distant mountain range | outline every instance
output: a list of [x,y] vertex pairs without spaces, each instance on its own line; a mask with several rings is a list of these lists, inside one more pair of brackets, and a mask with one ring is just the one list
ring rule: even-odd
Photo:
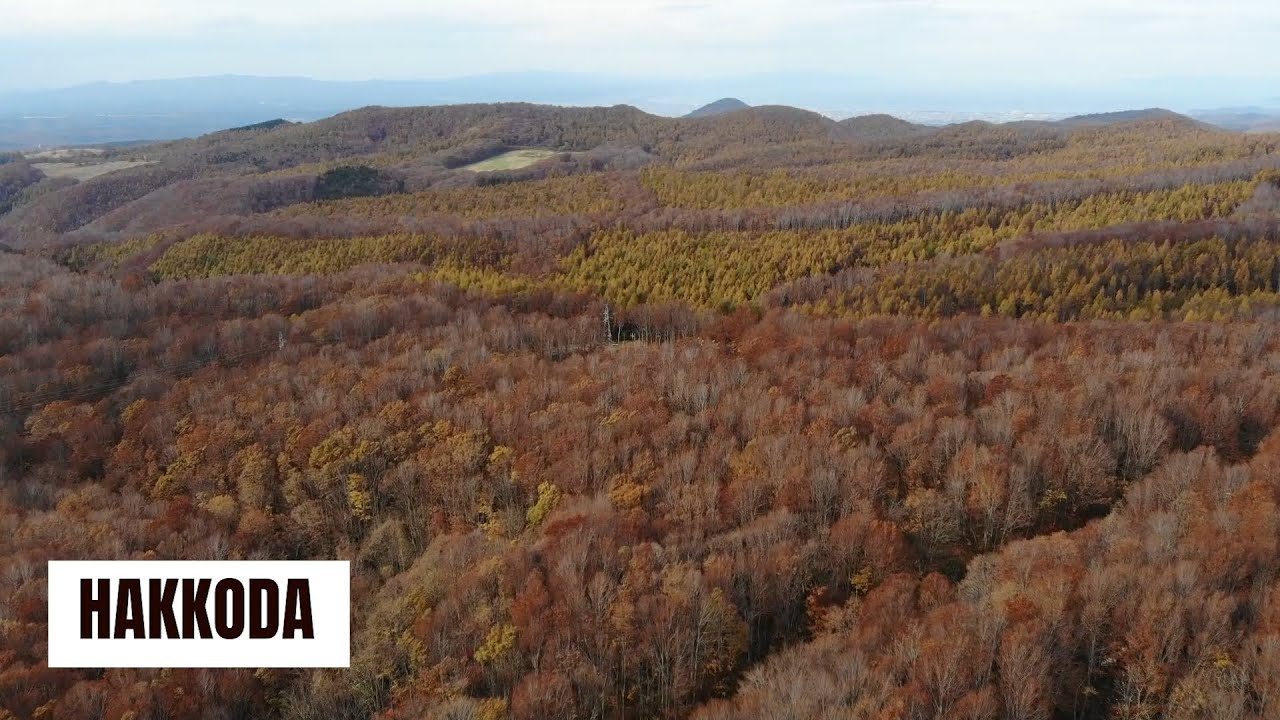
[[504,101],[578,105],[612,105],[645,90],[587,76],[530,72],[445,80],[336,82],[293,77],[222,76],[83,85],[60,89],[0,94],[0,149],[58,145],[177,139],[278,118],[308,122],[363,106],[421,106]]
[[[1197,119],[1224,128],[1246,132],[1280,132],[1280,107],[1252,107],[1226,108],[1207,110],[1193,110],[1190,114]],[[1275,101],[1280,106],[1280,99],[1276,99]]]
[[[0,93],[0,150],[177,139],[279,118],[296,121],[312,121],[350,109],[367,106],[423,106],[514,101],[577,106],[631,105],[659,115],[705,117],[751,107],[737,97],[766,99],[771,103],[813,108],[839,107],[851,100],[866,108],[930,108],[926,92],[882,87],[819,74],[775,75],[668,82],[553,72],[523,72],[441,80],[403,81],[324,81],[298,77],[221,76],[84,85],[61,89]],[[1057,119],[1069,113],[958,110],[964,98],[939,99],[941,109],[893,112],[933,126],[978,119],[996,121]],[[1194,118],[1234,130],[1263,131],[1280,129],[1280,110],[1248,107],[1192,112]],[[698,98],[713,97],[727,90],[739,94],[695,109]],[[862,120],[860,132],[890,132],[888,126],[869,128],[873,121]],[[824,113],[837,118],[866,112]],[[991,105],[991,99],[973,98],[972,103]]]
[[[941,125],[915,123],[887,114],[877,113],[850,117],[839,121],[840,135],[848,139],[867,141],[894,140],[924,134],[964,123],[949,123]],[[1157,121],[1169,121],[1212,127],[1210,123],[1163,108],[1144,109],[1080,115],[1050,120],[1012,120],[1009,124],[1033,126],[1090,127],[1132,122]],[[736,98],[723,98],[686,114],[684,118],[710,118],[751,109],[752,106]],[[971,121],[980,123],[991,124],[983,120]]]

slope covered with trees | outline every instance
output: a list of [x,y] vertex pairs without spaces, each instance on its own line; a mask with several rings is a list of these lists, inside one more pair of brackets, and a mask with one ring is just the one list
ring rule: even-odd
[[[0,718],[100,719],[735,718],[889,719],[1275,718],[1280,711],[1280,379],[1280,136],[1228,134],[1158,113],[1070,122],[914,130],[881,118],[842,124],[789,108],[754,108],[697,120],[658,119],[629,108],[462,107],[355,111],[317,124],[272,124],[132,151],[152,164],[69,185],[53,185],[19,157],[0,164],[0,228],[0,427]],[[47,667],[47,560],[72,559],[345,559],[353,563],[351,670],[54,670]],[[519,146],[555,150],[554,156],[521,170],[475,173],[462,166]]]

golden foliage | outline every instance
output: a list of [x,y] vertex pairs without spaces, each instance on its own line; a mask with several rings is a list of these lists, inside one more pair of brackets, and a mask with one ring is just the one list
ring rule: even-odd
[[506,624],[494,626],[490,629],[484,643],[474,652],[474,659],[482,665],[490,665],[498,662],[512,653],[515,646],[517,631],[514,625]]
[[241,274],[326,274],[340,272],[363,264],[407,262],[430,264],[449,258],[475,263],[496,261],[497,247],[490,241],[445,240],[428,236],[403,234],[339,239],[301,239],[257,236],[244,238],[198,235],[173,245],[151,265],[151,270],[164,279],[174,279]]
[[1280,304],[1276,295],[1280,272],[1280,242],[1264,240],[1226,240],[1216,238],[1192,242],[1109,242],[1016,255],[1003,262],[980,257],[904,265],[878,274],[870,281],[855,284],[809,305],[812,310],[856,317],[895,315],[942,317],[966,313],[1035,318],[1047,320],[1128,319],[1140,320],[1162,318],[1200,320],[1237,316]]
[[280,217],[300,217],[379,218],[407,216],[448,215],[474,219],[497,217],[542,217],[601,214],[618,210],[621,204],[612,196],[607,178],[600,175],[575,175],[571,176],[470,187],[426,190],[422,192],[346,199],[290,206],[275,213]]
[[527,510],[526,517],[528,523],[532,528],[540,525],[550,513],[554,510],[561,500],[562,494],[557,486],[549,482],[544,482],[538,485],[538,496],[536,502]]

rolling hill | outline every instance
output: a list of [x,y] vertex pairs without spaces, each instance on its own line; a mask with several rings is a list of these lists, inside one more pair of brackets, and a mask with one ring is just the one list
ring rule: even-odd
[[935,129],[928,126],[916,124],[886,114],[875,114],[848,118],[838,123],[849,138],[860,140],[871,141],[891,140],[905,138],[933,131]]
[[[411,191],[515,178],[657,164],[704,171],[759,170],[828,166],[900,158],[942,161],[995,161],[1031,152],[1064,151],[1073,132],[1119,132],[1157,122],[1165,133],[1200,133],[1208,126],[1168,111],[1146,110],[1070,118],[1059,123],[1025,122],[1001,125],[978,121],[942,127],[920,126],[885,115],[855,117],[838,123],[819,114],[785,106],[750,107],[694,118],[665,118],[628,106],[576,108],[520,103],[395,108],[374,106],[310,122],[268,121],[215,132],[194,139],[107,149],[65,160],[68,172],[44,159],[49,178],[28,160],[6,168],[5,213],[0,216],[0,239],[15,247],[38,245],[82,228],[87,232],[144,232],[177,222],[258,212],[311,199],[317,182],[326,173],[345,165],[368,166],[385,178],[379,182]],[[125,168],[77,182],[73,176],[93,176],[96,162],[104,169]],[[532,159],[509,163],[499,157]],[[465,167],[489,172],[463,173]]]
[[703,106],[685,115],[686,118],[698,118],[714,116],[746,109],[751,107],[742,101],[735,98],[724,98]]
[[1210,125],[1206,123],[1202,123],[1190,117],[1168,110],[1160,108],[1072,116],[1056,122],[1060,125],[1070,127],[1082,127],[1111,125],[1119,123],[1142,122],[1167,122],[1183,124],[1209,129]]

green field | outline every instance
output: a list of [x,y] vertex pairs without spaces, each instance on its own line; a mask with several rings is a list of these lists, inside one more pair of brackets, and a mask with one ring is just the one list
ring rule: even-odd
[[463,167],[462,169],[477,172],[481,172],[518,169],[529,166],[556,154],[554,151],[534,148],[511,151]]

